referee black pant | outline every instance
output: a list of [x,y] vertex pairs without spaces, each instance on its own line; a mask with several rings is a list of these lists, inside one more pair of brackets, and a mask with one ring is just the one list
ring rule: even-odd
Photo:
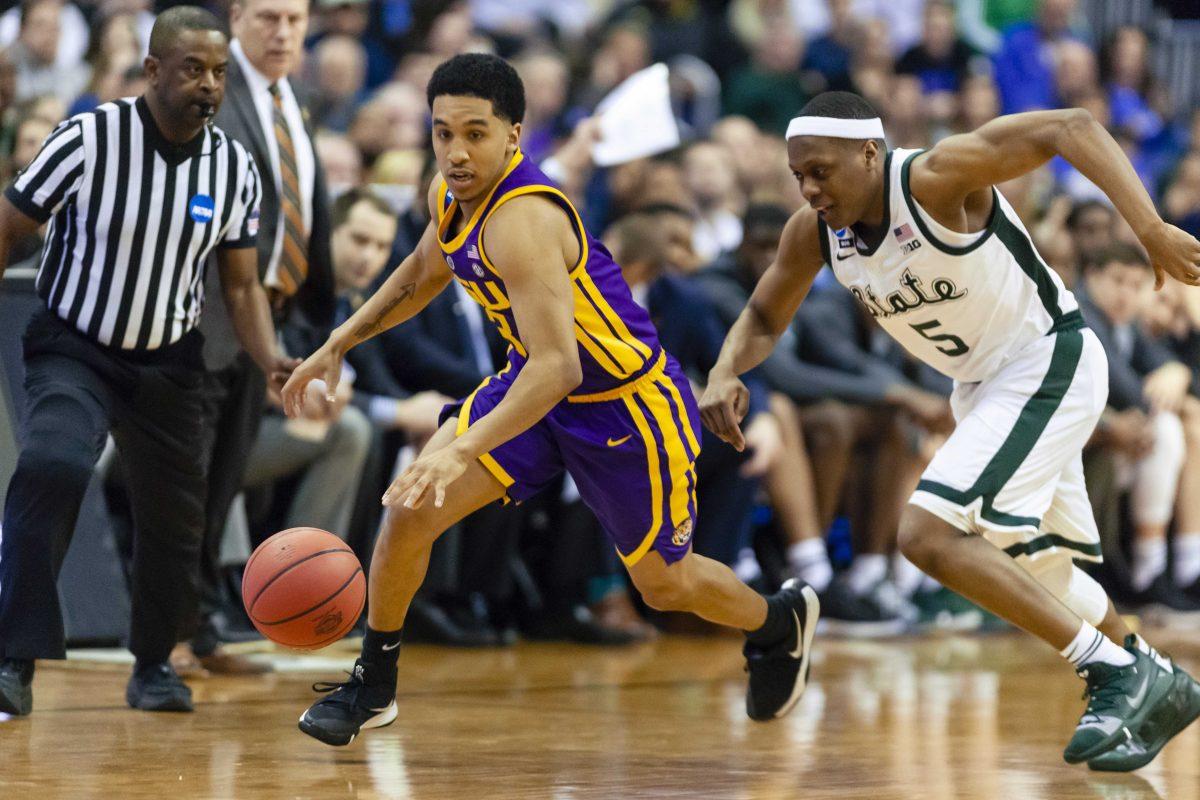
[[24,337],[25,382],[28,398],[22,450],[7,493],[0,546],[0,658],[65,658],[65,635],[56,582],[93,469],[111,431],[119,449],[134,518],[130,651],[143,663],[165,662],[184,625],[195,617],[199,556],[204,518],[205,476],[202,459],[202,335],[194,330],[174,344],[152,351],[132,353],[94,344],[46,310],[33,317]]

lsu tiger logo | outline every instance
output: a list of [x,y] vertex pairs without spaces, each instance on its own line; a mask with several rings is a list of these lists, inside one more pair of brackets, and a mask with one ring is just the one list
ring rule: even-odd
[[682,546],[686,544],[691,537],[693,530],[693,521],[689,519],[683,522],[674,530],[672,538],[672,543],[677,546]]

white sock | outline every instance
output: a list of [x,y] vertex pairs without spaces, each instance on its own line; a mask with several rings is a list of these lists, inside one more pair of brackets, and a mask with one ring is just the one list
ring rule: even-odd
[[904,598],[911,598],[921,588],[923,581],[927,576],[915,565],[900,553],[896,552],[892,559],[893,583]]
[[1177,585],[1184,587],[1190,586],[1200,578],[1200,532],[1176,534],[1174,549],[1175,560],[1174,565],[1174,575]]
[[1135,541],[1133,545],[1132,572],[1131,580],[1135,591],[1143,591],[1160,575],[1165,571],[1167,562],[1167,544],[1165,539],[1144,539]]
[[1135,660],[1133,655],[1116,644],[1090,624],[1084,621],[1080,630],[1072,641],[1061,653],[1077,670],[1091,663],[1102,662],[1120,667],[1132,664]]
[[847,574],[847,584],[853,593],[859,595],[865,594],[873,588],[887,576],[887,556],[883,554],[861,554],[854,557]]
[[824,541],[820,536],[793,543],[787,550],[788,563],[794,575],[807,583],[817,592],[824,592],[832,579],[833,572],[829,561],[827,549]]

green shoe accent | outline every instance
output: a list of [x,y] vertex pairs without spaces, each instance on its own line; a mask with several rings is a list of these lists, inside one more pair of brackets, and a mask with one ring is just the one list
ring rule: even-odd
[[1170,692],[1175,676],[1163,668],[1150,656],[1127,645],[1126,649],[1135,657],[1135,663],[1119,668],[1103,662],[1091,663],[1078,672],[1087,681],[1084,697],[1088,699],[1088,705],[1063,755],[1065,761],[1072,764],[1091,760],[1125,742],[1131,741],[1150,713]]
[[1142,726],[1135,731],[1132,739],[1088,761],[1089,768],[1098,771],[1126,772],[1138,769],[1152,761],[1168,741],[1183,730],[1200,715],[1200,684],[1175,664],[1171,691],[1150,712]]

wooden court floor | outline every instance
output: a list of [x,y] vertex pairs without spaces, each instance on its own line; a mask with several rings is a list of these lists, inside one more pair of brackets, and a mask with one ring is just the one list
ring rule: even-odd
[[[1132,775],[1104,775],[1062,763],[1061,751],[1081,710],[1081,683],[1050,649],[1016,633],[991,636],[905,639],[874,643],[820,640],[809,690],[789,718],[769,724],[752,723],[744,717],[742,664],[738,640],[672,638],[622,651],[526,643],[509,650],[473,651],[407,646],[401,662],[400,719],[390,728],[369,732],[347,748],[329,748],[297,732],[296,719],[312,697],[309,682],[333,677],[328,665],[350,666],[354,652],[328,650],[309,662],[282,656],[281,671],[264,679],[215,679],[193,682],[198,710],[190,715],[146,714],[123,706],[126,666],[72,664],[39,668],[33,717],[0,720],[0,798],[490,798],[804,798],[1070,800],[1077,798],[1200,800],[1200,723],[1183,733],[1148,767]],[[1193,632],[1153,637],[1193,673],[1200,664],[1200,634]]]

